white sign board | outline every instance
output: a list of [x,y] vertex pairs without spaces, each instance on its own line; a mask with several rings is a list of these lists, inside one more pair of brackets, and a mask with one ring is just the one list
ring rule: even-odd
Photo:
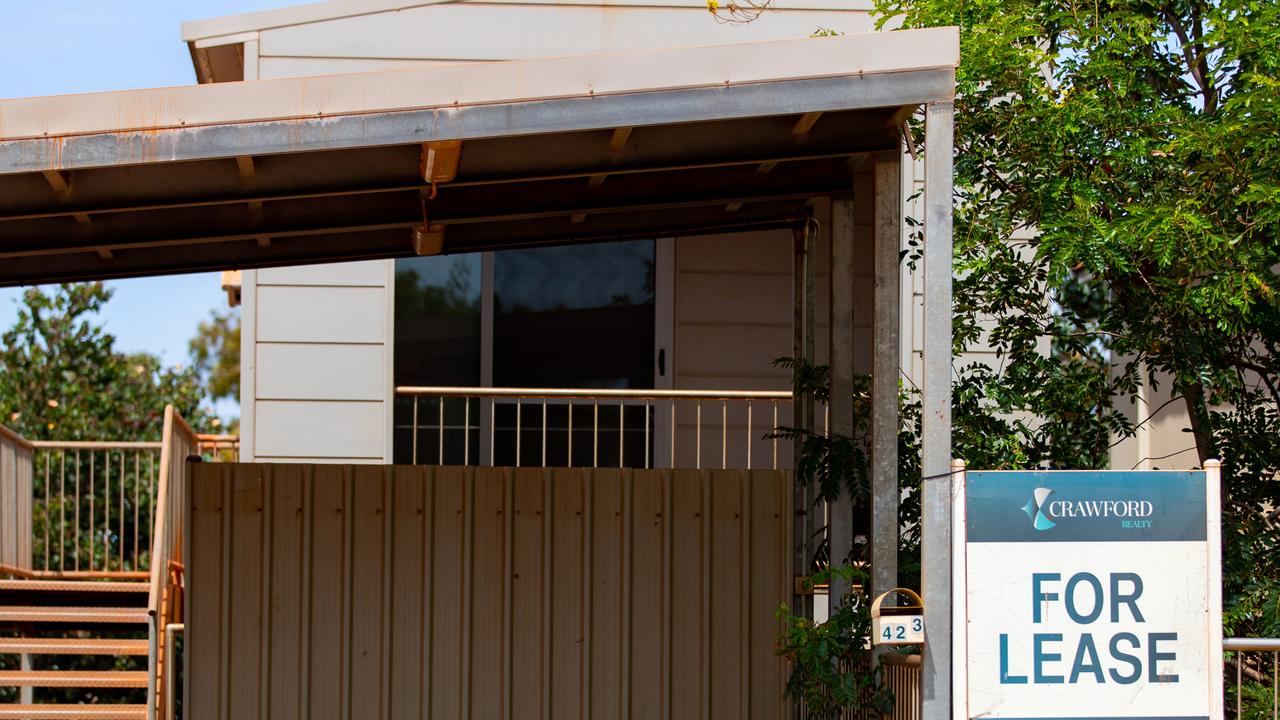
[[957,720],[984,718],[1110,720],[1117,718],[1159,718],[1163,720],[1205,720],[1222,717],[1221,582],[1218,478],[1216,465],[1207,472],[1023,471],[961,473],[956,478],[955,633],[953,640]]

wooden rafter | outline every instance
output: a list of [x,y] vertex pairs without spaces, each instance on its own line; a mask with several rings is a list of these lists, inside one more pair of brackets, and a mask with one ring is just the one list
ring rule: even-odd
[[56,192],[61,193],[65,193],[69,191],[71,182],[71,174],[65,171],[51,170],[46,170],[41,173],[52,189]]
[[811,112],[803,114],[793,127],[792,134],[796,136],[801,136],[807,134],[812,128],[823,114],[822,112]]
[[626,144],[633,130],[633,127],[621,127],[613,130],[609,145],[610,151],[616,152],[622,149]]

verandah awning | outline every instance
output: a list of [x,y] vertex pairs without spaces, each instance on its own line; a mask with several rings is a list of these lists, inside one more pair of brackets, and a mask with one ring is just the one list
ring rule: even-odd
[[921,104],[952,99],[958,52],[957,30],[944,28],[617,54],[0,101],[0,285],[257,267],[640,237],[684,235],[799,224],[812,197],[850,189],[850,158],[899,146],[899,124]]

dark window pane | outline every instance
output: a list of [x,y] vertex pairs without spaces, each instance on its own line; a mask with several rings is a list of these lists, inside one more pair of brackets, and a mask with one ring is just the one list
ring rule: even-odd
[[654,332],[654,241],[644,240],[499,252],[494,255],[495,312],[494,327],[494,385],[516,387],[651,388]]
[[394,380],[397,385],[433,385],[474,386],[480,384],[480,254],[396,259],[394,349],[395,355]]
[[[399,385],[475,386],[480,384],[480,254],[412,258],[396,260],[394,360],[394,384]],[[446,402],[444,429],[445,458],[440,457],[439,398],[422,398],[418,403],[417,463],[462,464],[464,448],[464,400]],[[393,461],[400,463],[414,462],[413,398],[397,398],[394,409]],[[478,444],[478,413],[470,416],[470,462],[475,463]]]

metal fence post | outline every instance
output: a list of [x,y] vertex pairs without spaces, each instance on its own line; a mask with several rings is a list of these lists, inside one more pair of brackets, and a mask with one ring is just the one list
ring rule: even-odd
[[928,103],[926,113],[925,172],[924,315],[924,371],[922,401],[922,581],[925,609],[925,641],[922,660],[922,720],[949,720],[951,715],[951,596],[952,508],[950,470],[951,447],[952,239],[953,102]]

